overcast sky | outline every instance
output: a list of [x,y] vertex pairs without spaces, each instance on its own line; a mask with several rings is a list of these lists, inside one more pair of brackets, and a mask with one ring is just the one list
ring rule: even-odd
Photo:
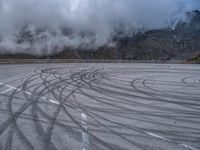
[[[180,20],[185,20],[185,13],[196,9],[200,9],[200,0],[0,0],[0,35],[1,39],[0,44],[0,52],[8,50],[15,51],[24,49],[25,50],[30,47],[30,43],[26,43],[16,44],[16,35],[17,31],[21,30],[25,25],[29,24],[31,25],[30,30],[34,33],[37,28],[47,28],[52,31],[55,31],[56,34],[52,35],[51,32],[46,31],[44,34],[48,37],[45,41],[35,37],[35,44],[31,45],[38,54],[47,47],[49,52],[52,52],[52,46],[55,46],[59,41],[61,46],[77,46],[84,43],[88,44],[93,43],[93,45],[100,46],[109,42],[115,30],[114,29],[120,26],[123,26],[123,30],[125,34],[129,34],[133,31],[143,30],[158,29],[174,25],[174,23]],[[64,27],[72,28],[74,32],[74,37],[65,37],[59,30]],[[85,32],[89,31],[93,34],[93,38],[86,37],[82,37],[78,34],[83,31]]]

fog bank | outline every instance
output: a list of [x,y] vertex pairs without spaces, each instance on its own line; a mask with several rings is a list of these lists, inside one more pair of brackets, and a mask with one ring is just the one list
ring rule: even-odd
[[50,54],[61,50],[66,47],[89,49],[94,49],[100,46],[107,45],[115,45],[112,41],[113,36],[129,36],[139,31],[144,31],[154,29],[159,29],[167,27],[174,27],[179,20],[187,21],[186,12],[188,12],[196,9],[200,9],[200,0],[118,0],[0,0],[0,53],[9,52],[15,53],[18,52],[22,52],[34,54]]

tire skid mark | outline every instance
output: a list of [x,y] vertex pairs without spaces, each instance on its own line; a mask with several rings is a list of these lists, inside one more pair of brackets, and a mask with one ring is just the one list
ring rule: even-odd
[[[34,75],[29,78],[12,92],[8,97],[7,110],[1,110],[9,115],[8,119],[0,125],[0,135],[9,127],[6,143],[3,149],[11,149],[12,145],[13,135],[17,135],[26,149],[35,149],[23,132],[22,127],[17,120],[23,118],[33,121],[34,128],[40,140],[42,150],[55,150],[59,148],[56,142],[53,138],[55,128],[65,130],[67,134],[71,133],[74,141],[80,142],[78,137],[81,136],[78,129],[81,129],[83,150],[98,149],[100,150],[105,149],[120,149],[129,150],[118,143],[114,144],[96,135],[96,133],[100,133],[107,132],[114,137],[118,137],[122,140],[139,149],[160,149],[155,145],[149,145],[128,137],[138,136],[133,133],[140,133],[142,138],[147,138],[151,137],[184,149],[197,150],[195,147],[185,144],[184,141],[195,143],[198,139],[200,130],[197,126],[188,126],[184,124],[176,123],[176,121],[185,123],[189,122],[196,125],[200,123],[198,119],[200,113],[198,109],[199,105],[198,100],[193,97],[187,98],[187,93],[183,95],[174,93],[174,94],[169,91],[166,93],[159,89],[154,88],[149,82],[152,78],[156,78],[168,72],[166,69],[160,70],[149,68],[145,71],[141,68],[137,68],[134,72],[128,67],[123,69],[122,72],[136,74],[140,74],[144,72],[151,75],[145,75],[131,79],[131,75],[126,81],[117,69],[104,70],[98,69],[88,69],[86,64],[84,69],[74,64],[75,68],[61,67],[44,68],[43,70],[36,69]],[[155,87],[156,85],[171,87],[198,88],[196,83],[194,87],[187,79],[182,79],[183,83],[179,82],[172,82],[174,85],[167,82],[155,82]],[[24,101],[19,109],[14,112],[12,109],[16,95],[22,92]],[[130,124],[122,121],[125,119],[157,126],[159,128],[151,128]],[[99,104],[93,106],[86,103],[76,97],[76,94],[83,95],[90,101]],[[49,105],[53,108],[52,115],[45,111],[41,104]],[[171,75],[183,74],[184,69],[178,72],[174,68],[174,72],[170,71]],[[59,114],[66,115],[67,120],[59,120]],[[24,114],[26,110],[31,107],[31,114]],[[162,104],[177,106],[179,108],[167,107]],[[121,127],[131,132],[129,134],[120,129]],[[78,117],[71,112],[79,113],[80,117]],[[46,124],[47,128],[46,131],[42,124]],[[92,122],[88,122],[87,117],[89,118]],[[65,149],[71,149],[70,145]],[[87,127],[92,127],[91,131]],[[181,130],[176,133],[176,129]],[[183,75],[187,76],[187,72]],[[89,92],[86,91],[91,91],[94,95]],[[107,113],[111,117],[109,119]],[[195,105],[190,102],[195,102]],[[175,120],[174,124],[171,122]],[[91,142],[89,141],[90,136]],[[141,109],[136,109],[136,107]]]

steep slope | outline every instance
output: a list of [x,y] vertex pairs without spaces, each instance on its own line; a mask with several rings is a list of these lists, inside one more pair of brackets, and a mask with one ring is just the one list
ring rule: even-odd
[[[142,60],[186,60],[194,57],[200,54],[200,10],[195,10],[195,11],[188,13],[189,22],[179,22],[175,28],[169,28],[165,29],[155,30],[148,31],[144,33],[139,33],[131,37],[125,37],[121,38],[117,37],[115,38],[116,46],[114,47],[105,46],[101,47],[96,50],[88,50],[80,49],[64,48],[63,51],[54,54],[43,56],[35,56],[24,54],[6,54],[0,55],[0,58],[18,58],[16,59],[25,58],[50,58],[55,59],[53,58],[64,59],[119,59]],[[29,37],[26,39],[19,39],[22,40],[32,40],[31,36],[25,32],[22,37]]]
[[200,53],[200,12],[196,10],[197,11],[193,11],[190,15],[192,20],[188,23],[179,23],[175,29],[171,29],[155,30],[149,31],[143,34],[139,34],[136,36],[132,38],[126,39],[121,39],[119,43],[119,47],[124,50],[120,50],[124,53],[121,55],[123,59],[184,59],[188,56],[198,53]]

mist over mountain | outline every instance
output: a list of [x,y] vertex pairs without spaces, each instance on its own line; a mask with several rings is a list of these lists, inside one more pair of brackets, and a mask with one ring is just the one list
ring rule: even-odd
[[181,22],[181,21],[177,23],[176,27],[172,28],[159,29],[155,30],[150,30],[144,33],[140,33],[132,37],[123,38],[119,40],[118,45],[118,49],[122,51],[120,51],[120,56],[122,59],[145,60],[143,59],[152,60],[168,60],[172,59],[177,60],[183,59],[181,60],[186,60],[191,57],[191,58],[195,56],[200,54],[200,11],[198,10],[194,10],[194,11],[187,13],[188,18],[190,18],[190,22],[189,23],[185,22]]
[[189,23],[193,17],[189,17],[188,13],[200,8],[200,2],[197,0],[158,0],[154,1],[148,0],[71,0],[22,0],[18,1],[14,0],[0,0],[0,53],[24,53],[36,55],[49,55],[61,52],[64,49],[73,49],[96,50],[102,47],[109,47],[114,48],[118,46],[116,39],[131,38],[139,33],[145,33],[146,31],[164,29],[173,29],[180,25],[178,24],[181,22]]

